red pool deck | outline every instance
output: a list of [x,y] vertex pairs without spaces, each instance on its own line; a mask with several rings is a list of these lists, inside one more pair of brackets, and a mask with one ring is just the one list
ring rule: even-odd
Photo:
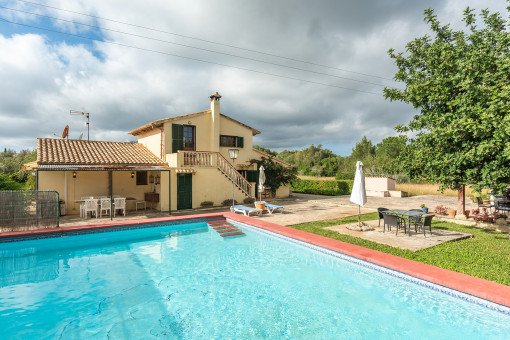
[[0,238],[6,238],[72,232],[124,226],[201,218],[226,218],[251,225],[295,239],[306,242],[391,269],[443,286],[491,301],[505,306],[510,307],[510,286],[505,285],[422,263],[377,251],[310,233],[241,215],[229,212],[146,219],[119,221],[97,224],[82,225],[17,232],[0,233]]

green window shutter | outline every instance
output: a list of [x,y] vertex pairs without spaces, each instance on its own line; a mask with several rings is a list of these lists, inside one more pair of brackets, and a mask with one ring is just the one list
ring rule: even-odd
[[239,137],[238,135],[237,140],[237,147],[242,148],[244,147],[244,137]]
[[183,130],[183,125],[177,124],[172,124],[172,153],[175,153],[179,150],[183,150],[184,149]]

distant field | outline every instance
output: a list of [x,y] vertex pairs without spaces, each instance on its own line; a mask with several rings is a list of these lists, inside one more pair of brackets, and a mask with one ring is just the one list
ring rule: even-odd
[[[457,196],[457,191],[451,190],[445,190],[443,194],[438,190],[440,185],[434,184],[422,184],[404,183],[402,184],[396,184],[396,190],[408,192],[409,196],[426,195],[434,195],[453,196]],[[473,190],[468,186],[466,190],[465,196],[467,197],[473,194]]]
[[[434,195],[453,196],[457,196],[457,191],[451,190],[446,190],[442,194],[439,190],[438,192],[439,186],[438,184],[421,184],[405,183],[401,184],[396,184],[396,190],[408,192],[409,196],[426,195]],[[301,179],[308,180],[335,180],[335,177],[325,177],[303,176],[297,176]],[[466,196],[470,196],[473,192],[470,187],[466,187]]]

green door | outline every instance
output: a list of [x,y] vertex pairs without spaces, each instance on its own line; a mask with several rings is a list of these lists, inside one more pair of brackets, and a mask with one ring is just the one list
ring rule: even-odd
[[177,174],[177,210],[186,209],[192,209],[192,174]]

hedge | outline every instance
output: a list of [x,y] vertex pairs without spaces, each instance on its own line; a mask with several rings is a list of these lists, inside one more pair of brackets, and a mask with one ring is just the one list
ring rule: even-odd
[[297,179],[292,181],[290,185],[290,189],[294,192],[313,194],[326,195],[333,196],[346,195],[350,194],[352,186],[352,181],[343,181],[333,180],[329,181],[315,180],[305,180]]

